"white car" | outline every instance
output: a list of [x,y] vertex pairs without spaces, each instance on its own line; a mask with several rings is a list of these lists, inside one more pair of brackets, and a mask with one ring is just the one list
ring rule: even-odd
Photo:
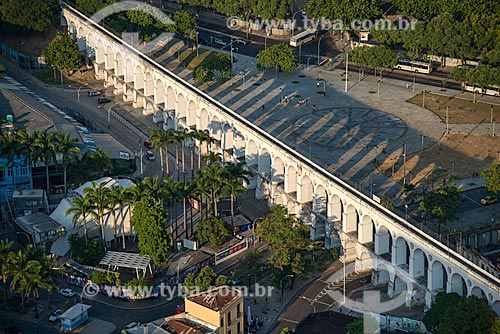
[[58,309],[51,315],[50,314],[49,321],[54,322],[58,320],[62,314],[63,313],[62,310]]
[[70,297],[74,296],[75,293],[70,289],[68,288],[63,289],[59,290],[59,294],[61,294],[61,295],[66,297]]
[[155,156],[153,152],[149,150],[146,153],[147,159],[151,161],[155,160]]

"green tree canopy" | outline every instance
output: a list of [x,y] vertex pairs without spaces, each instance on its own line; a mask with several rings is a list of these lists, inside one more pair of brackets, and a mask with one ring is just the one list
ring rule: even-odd
[[52,18],[56,3],[55,1],[39,0],[0,0],[0,8],[1,20],[8,23],[26,28],[32,30],[42,32],[46,30],[52,23]]
[[134,204],[131,222],[139,238],[139,244],[138,246],[141,254],[150,256],[154,263],[158,265],[167,264],[169,260],[168,255],[170,241],[170,237],[167,232],[165,225],[167,221],[167,212],[163,209],[162,205],[156,202],[155,200],[148,197],[144,197],[139,201]]
[[305,7],[307,15],[314,18],[319,19],[323,18],[323,17],[334,20],[342,20],[345,25],[350,26],[351,22],[355,20],[363,20],[373,18],[381,13],[379,0],[326,0],[328,1],[320,0],[308,0]]
[[103,244],[97,241],[98,240],[93,240],[86,242],[84,237],[79,238],[76,234],[72,234],[68,238],[74,258],[77,262],[88,265],[97,265],[104,254],[104,249]]
[[46,48],[43,53],[46,58],[47,63],[56,67],[61,70],[63,69],[70,70],[70,71],[79,69],[82,63],[82,57],[78,49],[77,42],[67,33],[60,33]]
[[117,0],[76,0],[76,3],[78,7],[92,14],[96,12],[105,7],[117,2]]
[[283,270],[288,266],[294,274],[300,274],[304,271],[303,262],[300,252],[306,249],[308,244],[307,237],[307,229],[302,222],[298,220],[287,212],[286,208],[282,206],[274,206],[268,215],[257,227],[257,233],[262,240],[269,244],[269,249],[271,253],[270,262],[277,268]]
[[198,229],[196,235],[198,240],[203,244],[208,242],[211,247],[217,247],[221,246],[229,235],[231,234],[228,227],[223,220],[219,218],[214,217],[207,219],[202,219],[198,225]]
[[208,55],[195,69],[193,73],[194,80],[198,82],[203,83],[212,81],[219,75],[223,79],[229,79],[231,75],[232,67],[231,59],[229,55],[220,53]]
[[427,329],[433,333],[438,334],[468,334],[472,333],[481,334],[495,334],[500,333],[500,320],[497,315],[485,301],[473,296],[463,299],[457,293],[439,293],[428,311],[424,315],[423,321]]
[[175,31],[180,34],[186,37],[190,37],[192,40],[195,35],[196,31],[196,24],[196,20],[191,13],[185,10],[179,10],[174,13],[173,18],[175,25]]
[[500,192],[500,163],[495,163],[497,164],[494,164],[489,168],[482,171],[481,174],[486,181],[485,187],[490,194],[494,195],[498,195]]
[[267,48],[266,50],[261,50],[257,55],[257,67],[259,70],[278,67],[279,70],[287,72],[293,72],[297,67],[297,59],[292,49],[288,46],[282,43],[279,43]]
[[460,189],[453,183],[452,185],[445,184],[430,192],[425,192],[419,208],[425,211],[426,216],[428,209],[438,222],[438,233],[440,233],[440,228],[442,224],[446,224],[450,222],[456,221],[455,210],[459,208],[463,200]]
[[189,292],[187,291],[195,292],[196,290],[201,291],[209,290],[208,289],[213,286],[217,286],[226,285],[230,283],[230,279],[224,275],[217,275],[211,266],[205,266],[200,272],[196,274],[190,273],[185,279],[183,283],[183,288],[184,292]]

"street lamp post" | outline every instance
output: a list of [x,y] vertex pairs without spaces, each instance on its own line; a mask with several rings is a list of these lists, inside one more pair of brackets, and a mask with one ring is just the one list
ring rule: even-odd
[[254,252],[255,254],[256,246],[256,236],[255,238],[256,231],[256,227],[257,223],[262,221],[264,219],[261,217],[254,219],[252,227],[253,232],[252,234],[253,240],[253,244]]
[[267,37],[268,37],[266,33],[264,37],[265,39],[265,51],[267,48]]
[[199,32],[196,31],[196,54],[198,57],[199,53],[199,42],[198,40]]
[[283,281],[287,278],[293,278],[293,275],[291,274],[287,275],[285,275],[280,281],[280,286],[281,292],[280,303],[282,303],[283,299]]
[[[82,85],[77,88],[77,100],[79,104],[80,101],[80,90],[84,87],[88,86],[88,83],[86,83]],[[73,86],[68,86],[71,87]]]
[[321,35],[318,42],[317,51],[318,60],[317,64],[319,67],[320,63],[320,45],[322,38],[326,35]]
[[299,10],[293,14],[292,19],[292,32],[291,36],[293,36],[294,35],[295,21],[294,22],[295,15],[299,13],[299,12],[303,14],[304,14],[304,12],[301,8],[301,10]]
[[98,108],[102,108],[106,110],[107,112],[107,127],[109,131],[110,127],[110,115],[111,111],[114,106],[118,105],[118,103],[115,103],[110,106],[110,107],[106,109],[100,106],[98,106]]

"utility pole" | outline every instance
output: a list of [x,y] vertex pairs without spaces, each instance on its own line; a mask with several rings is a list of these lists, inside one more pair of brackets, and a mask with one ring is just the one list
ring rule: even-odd
[[448,114],[449,108],[447,105],[446,110],[446,129],[448,135],[449,133],[449,118]]
[[403,185],[406,185],[406,147],[407,149],[406,143],[404,143],[403,148]]

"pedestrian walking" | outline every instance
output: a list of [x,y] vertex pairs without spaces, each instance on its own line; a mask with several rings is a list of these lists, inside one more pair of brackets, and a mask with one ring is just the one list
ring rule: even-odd
[[313,105],[312,109],[313,113],[316,109],[316,105]]

